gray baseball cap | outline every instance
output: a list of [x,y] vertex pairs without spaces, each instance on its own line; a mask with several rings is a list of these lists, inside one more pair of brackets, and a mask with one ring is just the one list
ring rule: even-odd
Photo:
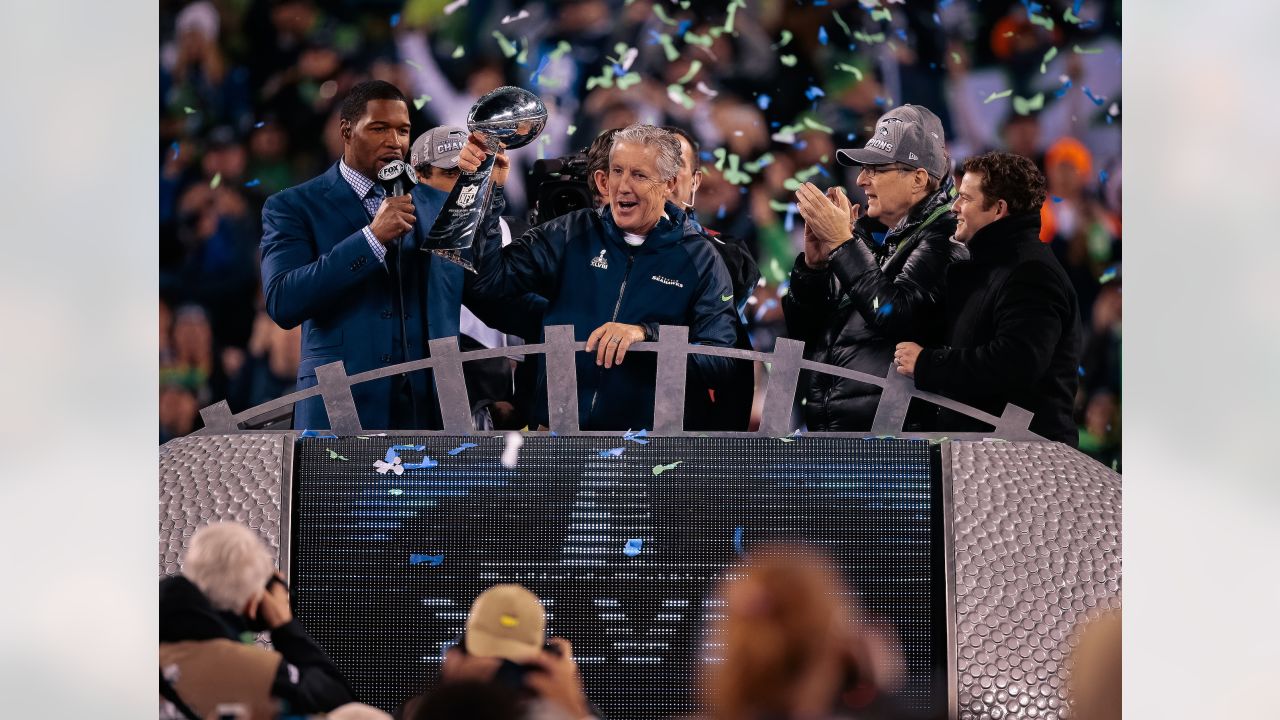
[[942,124],[936,115],[923,106],[907,104],[894,109],[880,116],[873,135],[861,149],[841,149],[836,152],[837,161],[845,166],[897,163],[925,169],[931,176],[941,179],[948,171],[948,161],[946,157]]
[[412,144],[410,152],[410,165],[416,168],[424,164],[444,169],[451,169],[457,167],[460,153],[466,142],[469,133],[462,126],[437,126],[419,136]]

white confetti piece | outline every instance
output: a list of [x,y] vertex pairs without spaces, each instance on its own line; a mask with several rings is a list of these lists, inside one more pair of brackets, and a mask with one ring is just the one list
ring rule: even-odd
[[519,452],[524,440],[522,435],[518,432],[506,432],[505,439],[505,444],[501,459],[503,466],[507,468],[514,468],[518,461]]

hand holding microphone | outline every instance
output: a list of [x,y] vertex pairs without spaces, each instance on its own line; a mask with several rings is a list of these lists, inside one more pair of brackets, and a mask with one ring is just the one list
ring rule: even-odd
[[394,159],[378,171],[378,179],[387,194],[370,225],[371,230],[377,240],[385,246],[412,231],[416,219],[411,195],[407,193],[417,181],[416,175],[412,168],[402,161]]

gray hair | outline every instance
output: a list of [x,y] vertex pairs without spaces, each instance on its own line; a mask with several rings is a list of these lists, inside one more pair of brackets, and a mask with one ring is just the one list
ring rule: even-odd
[[617,132],[613,137],[609,156],[611,162],[614,149],[621,143],[629,143],[657,148],[656,164],[661,181],[667,181],[675,178],[682,167],[681,147],[679,141],[674,134],[653,125],[641,124],[634,124]]
[[246,526],[230,522],[208,524],[194,534],[183,564],[183,573],[209,600],[216,609],[240,613],[255,594],[264,589],[274,570],[274,565],[270,554],[259,536]]

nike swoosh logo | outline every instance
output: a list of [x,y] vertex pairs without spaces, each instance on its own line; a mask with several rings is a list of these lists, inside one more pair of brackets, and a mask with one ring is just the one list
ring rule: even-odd
[[730,295],[724,295],[720,297],[721,301],[727,302],[732,300],[734,296]]

